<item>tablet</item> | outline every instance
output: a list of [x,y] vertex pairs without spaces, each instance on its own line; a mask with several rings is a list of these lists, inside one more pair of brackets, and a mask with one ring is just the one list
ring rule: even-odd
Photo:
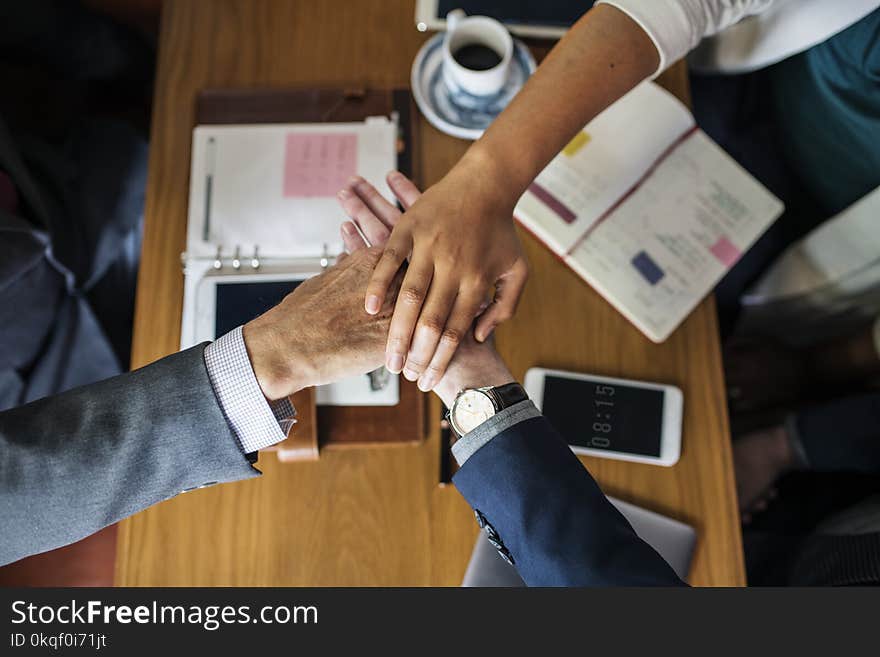
[[[319,272],[320,268],[280,272],[267,267],[266,271],[259,272],[237,273],[210,272],[201,279],[196,288],[194,344],[215,339],[271,309],[297,288],[301,283]],[[392,406],[399,403],[399,381],[397,375],[392,375],[383,368],[371,373],[348,378],[316,388],[316,403],[320,406]]]
[[589,0],[545,0],[541,2],[522,0],[466,0],[417,0],[415,17],[417,28],[421,31],[445,29],[447,13],[455,9],[463,9],[467,15],[482,15],[491,17],[504,23],[513,34],[530,37],[554,39],[560,38],[594,3]]

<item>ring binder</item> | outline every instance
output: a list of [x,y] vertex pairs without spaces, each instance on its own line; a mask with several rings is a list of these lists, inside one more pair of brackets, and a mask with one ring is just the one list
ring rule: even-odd
[[[332,254],[327,245],[325,245],[321,255],[315,258],[301,257],[263,257],[259,255],[259,247],[254,247],[254,252],[248,261],[249,269],[243,263],[240,247],[237,247],[231,256],[224,256],[222,252],[222,246],[218,246],[215,254],[211,261],[210,269],[217,271],[230,267],[235,271],[246,273],[250,271],[258,271],[265,265],[281,269],[289,265],[292,269],[310,268],[323,270],[334,264],[339,256]],[[204,257],[194,256],[184,250],[180,255],[183,272],[188,273],[187,265],[205,261]]]
[[[343,218],[334,198],[310,197],[301,180],[288,183],[287,174],[314,173],[301,165],[287,168],[285,145],[289,134],[358,135],[357,173],[364,175],[381,189],[388,169],[395,167],[415,179],[416,114],[408,89],[366,89],[360,86],[356,89],[336,87],[289,89],[219,89],[202,91],[198,96],[193,137],[187,248],[180,256],[185,274],[181,348],[212,338],[219,315],[217,301],[242,295],[234,291],[241,286],[274,294],[284,282],[293,286],[333,265],[343,248],[338,228]],[[312,418],[311,433],[318,432],[322,449],[420,442],[424,437],[424,396],[415,385],[380,368],[345,385],[315,389],[312,398],[297,405],[301,421]],[[212,173],[208,242],[205,237],[206,173]],[[304,438],[305,424],[298,424],[292,444]],[[268,166],[250,167],[242,164],[247,160],[263,161]],[[381,405],[366,400],[364,396],[389,399]],[[291,211],[286,208],[293,199],[304,209]],[[242,320],[225,316],[224,322]],[[393,389],[395,402],[387,396]],[[216,140],[209,150],[208,139]]]

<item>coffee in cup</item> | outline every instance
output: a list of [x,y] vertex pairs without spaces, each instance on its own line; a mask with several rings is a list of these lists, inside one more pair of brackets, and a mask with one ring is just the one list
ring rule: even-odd
[[443,76],[453,98],[459,95],[466,94],[472,97],[490,97],[500,92],[507,80],[513,53],[513,39],[505,27],[497,20],[483,16],[468,16],[458,8],[447,15],[447,29],[443,46]]
[[454,60],[464,68],[476,71],[483,71],[491,69],[501,63],[502,57],[491,47],[480,44],[466,44],[457,49],[453,54]]

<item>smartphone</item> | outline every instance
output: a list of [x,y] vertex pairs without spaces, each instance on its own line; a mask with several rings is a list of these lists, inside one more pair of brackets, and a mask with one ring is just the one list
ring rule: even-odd
[[676,386],[532,367],[526,374],[524,386],[529,396],[576,453],[593,456],[666,466],[674,465],[680,458],[683,397],[681,390]]

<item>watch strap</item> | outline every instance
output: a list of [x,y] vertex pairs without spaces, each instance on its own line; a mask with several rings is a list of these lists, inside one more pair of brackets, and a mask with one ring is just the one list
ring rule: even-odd
[[528,396],[524,388],[517,382],[512,382],[501,386],[490,388],[494,397],[496,406],[496,411],[500,411],[528,399]]

